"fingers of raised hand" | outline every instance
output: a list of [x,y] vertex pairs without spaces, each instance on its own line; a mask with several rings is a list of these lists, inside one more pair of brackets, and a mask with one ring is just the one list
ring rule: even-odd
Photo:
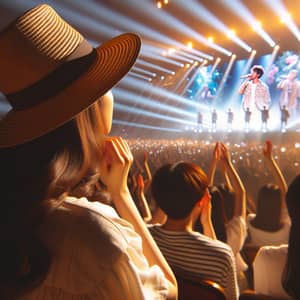
[[132,164],[133,160],[133,156],[128,145],[126,141],[125,141],[120,137],[111,137],[105,141],[105,150],[106,154],[116,161],[117,161],[123,164]]

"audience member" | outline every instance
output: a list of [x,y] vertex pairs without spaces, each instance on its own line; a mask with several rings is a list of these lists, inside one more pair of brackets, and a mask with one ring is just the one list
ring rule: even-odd
[[224,205],[223,209],[226,212],[225,208],[225,207],[229,208],[226,213],[222,214],[227,216],[224,220],[219,217],[213,220],[214,227],[218,222],[223,222],[226,232],[226,242],[231,248],[235,256],[239,285],[241,290],[248,287],[246,278],[244,273],[247,269],[247,265],[242,258],[240,252],[243,247],[247,235],[246,220],[245,222],[246,214],[246,194],[245,189],[231,161],[230,154],[226,147],[223,143],[217,142],[214,151],[209,174],[209,182],[212,186],[214,182],[214,178],[217,162],[221,163],[221,172],[223,175],[226,184],[219,188],[224,201],[218,203],[214,201],[212,209],[214,211],[217,206]]
[[[208,180],[206,175],[199,166],[188,162],[178,162],[174,164],[167,164],[158,169],[154,175],[151,188],[154,199],[167,216],[167,220],[163,225],[159,224],[151,226],[150,230],[161,250],[169,263],[174,270],[181,270],[189,272],[194,277],[203,278],[214,281],[224,288],[228,299],[238,299],[238,289],[235,266],[235,261],[232,251],[229,246],[216,239],[215,233],[211,221],[211,212],[210,195],[208,189]],[[203,234],[195,231],[193,227],[195,222],[199,218],[203,228]]]
[[265,146],[263,149],[263,153],[266,161],[269,165],[277,184],[269,184],[265,185],[260,189],[258,194],[256,214],[249,214],[247,217],[247,222],[249,238],[249,242],[253,245],[257,247],[268,245],[280,245],[287,242],[290,228],[290,223],[286,208],[285,202],[284,200],[287,189],[287,185],[284,177],[272,154],[272,145],[271,141],[266,141]]
[[[12,107],[0,122],[1,208],[0,223],[0,299],[160,299],[165,298],[176,299],[176,282],[173,273],[149,233],[132,200],[127,185],[127,175],[133,158],[127,143],[119,137],[105,137],[111,130],[112,120],[113,96],[108,91],[128,72],[136,60],[140,47],[140,38],[134,34],[124,34],[109,41],[95,49],[74,29],[59,17],[50,6],[44,4],[35,7],[21,16],[0,33],[0,59],[1,63],[0,88],[5,94]],[[110,195],[117,212],[110,206],[97,202],[90,202],[85,198],[69,197],[73,194],[83,192],[91,180],[95,183],[101,181]]]
[[300,238],[299,234],[300,228],[300,204],[299,200],[300,188],[300,175],[298,175],[292,182],[289,186],[286,197],[286,202],[288,210],[289,215],[291,220],[291,226],[288,245],[288,250],[286,264],[283,275],[283,286],[286,291],[289,295],[295,299],[300,299],[300,289],[299,282],[300,262],[299,258],[300,248]]
[[261,299],[255,296],[264,295],[275,297],[275,299],[299,299],[300,295],[299,280],[299,252],[300,248],[299,231],[299,225],[300,207],[298,197],[300,190],[300,176],[298,175],[289,186],[286,196],[286,202],[289,215],[291,219],[291,227],[288,244],[284,244],[277,246],[267,246],[261,247],[256,256],[253,264],[254,274],[254,288],[255,292],[250,299]]

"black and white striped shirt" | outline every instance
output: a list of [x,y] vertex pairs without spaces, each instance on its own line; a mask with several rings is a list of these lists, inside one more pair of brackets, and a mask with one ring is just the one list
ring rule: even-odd
[[195,277],[211,280],[219,284],[225,289],[226,295],[229,300],[233,300],[238,299],[239,292],[237,282],[234,256],[230,247],[226,244],[217,240],[213,240],[197,232],[175,231],[164,230],[160,225],[151,225],[149,229],[163,254],[167,260],[171,267],[181,269],[190,273]]

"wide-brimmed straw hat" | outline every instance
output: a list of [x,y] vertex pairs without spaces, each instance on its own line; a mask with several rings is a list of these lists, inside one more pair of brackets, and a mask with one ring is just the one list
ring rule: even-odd
[[0,90],[6,97],[12,108],[0,121],[0,148],[9,147],[24,143],[41,136],[56,128],[75,117],[79,113],[88,107],[108,91],[130,70],[137,58],[141,44],[140,38],[132,33],[126,33],[110,40],[95,49],[83,38],[81,34],[64,21],[50,6],[42,4],[28,11],[13,22],[0,33]]

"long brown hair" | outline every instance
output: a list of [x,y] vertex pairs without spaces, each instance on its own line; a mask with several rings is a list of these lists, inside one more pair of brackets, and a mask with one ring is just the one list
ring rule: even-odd
[[60,127],[45,135],[27,143],[10,148],[0,149],[0,165],[2,174],[0,184],[1,195],[0,226],[0,299],[8,299],[25,290],[36,286],[44,279],[51,263],[51,255],[39,236],[39,227],[54,207],[60,205],[66,195],[80,183],[85,182],[84,178],[88,175],[93,177],[97,176],[97,167],[101,159],[102,143],[103,139],[101,134],[99,104],[95,103],[88,109],[82,112],[73,119]]

